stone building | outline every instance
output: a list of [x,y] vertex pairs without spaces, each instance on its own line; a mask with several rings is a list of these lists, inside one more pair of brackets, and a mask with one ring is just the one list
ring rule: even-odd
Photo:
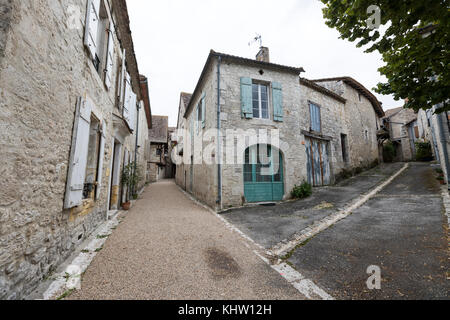
[[[177,123],[177,131],[174,135],[172,139],[176,144],[176,146],[171,154],[173,160],[178,157],[182,159],[184,151],[183,134],[186,129],[186,120],[184,117],[187,107],[192,97],[192,94],[182,92],[180,95],[179,107]],[[187,190],[187,172],[185,169],[185,165],[183,161],[179,161],[176,164],[176,170],[175,179],[177,184],[185,190]]]
[[415,159],[415,143],[419,137],[419,128],[417,124],[417,114],[411,109],[406,109],[402,107],[392,109],[385,111],[385,116],[382,120],[385,127],[389,132],[390,140],[393,144],[396,150],[396,157],[393,161],[411,161]]
[[422,140],[431,144],[434,157],[441,167],[444,172],[444,177],[445,183],[449,184],[450,178],[450,159],[450,116],[448,112],[436,113],[440,106],[435,106],[430,109],[424,110],[419,110],[417,122],[419,129],[419,138]]
[[168,133],[168,116],[156,116],[156,115],[152,117],[152,128],[148,131],[149,141],[149,146],[150,146],[148,158],[149,159],[148,166],[149,181],[153,183],[166,178],[166,172],[167,158],[169,154],[168,145],[169,134]]
[[[25,297],[45,278],[51,274],[95,228],[127,200],[127,188],[121,184],[121,175],[124,165],[133,161],[137,142],[145,144],[148,121],[137,121],[137,117],[145,119],[149,109],[143,106],[138,68],[134,52],[125,0],[20,1],[16,0],[0,0],[0,138],[2,149],[0,155],[1,187],[0,200],[0,299],[19,299]],[[142,135],[137,132],[139,127],[144,130]]]
[[354,79],[347,77],[324,79],[311,81],[300,77],[303,69],[269,63],[269,49],[264,47],[256,60],[228,55],[211,51],[192,96],[181,94],[178,125],[179,133],[177,149],[173,154],[177,159],[177,183],[201,201],[218,210],[253,202],[272,202],[289,198],[293,187],[307,181],[315,186],[333,184],[344,170],[352,170],[372,166],[379,161],[379,151],[377,132],[381,124],[380,120],[384,115],[380,102],[365,88]]

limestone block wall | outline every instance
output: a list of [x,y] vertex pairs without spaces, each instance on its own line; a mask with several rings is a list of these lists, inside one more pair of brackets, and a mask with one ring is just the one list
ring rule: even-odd
[[[212,158],[212,164],[204,161],[203,152],[210,146],[215,146],[217,142],[217,134],[216,130],[217,126],[217,89],[216,64],[212,63],[204,80],[200,85],[198,92],[192,96],[191,102],[194,107],[190,110],[185,121],[186,128],[186,132],[183,143],[184,147],[183,161],[184,163],[184,173],[177,170],[178,180],[183,187],[184,182],[184,174],[186,174],[186,189],[198,199],[213,208],[216,208],[217,192],[217,166]],[[205,104],[206,108],[205,117],[205,129],[200,126],[197,134],[197,118],[196,108],[202,97],[203,92],[205,95]],[[194,139],[193,142],[190,137],[191,127],[193,123]],[[217,152],[213,151],[208,153],[217,156]],[[202,141],[206,135],[209,141]],[[193,157],[194,163],[191,162],[191,156]]]
[[[115,101],[115,82],[108,92],[88,56],[83,44],[86,0],[62,1],[47,1],[43,0],[25,1],[1,1],[9,6],[6,14],[10,19],[10,25],[0,67],[0,139],[2,146],[0,157],[1,188],[0,199],[0,299],[16,299],[25,297],[68,256],[73,252],[74,248],[90,234],[98,224],[106,218],[111,156],[113,141],[113,124],[112,117]],[[107,124],[102,186],[100,198],[96,201],[85,201],[83,206],[69,210],[63,210],[63,206],[76,102],[79,96],[91,99],[94,105],[94,114]],[[81,20],[78,27],[70,28],[68,22],[71,17],[67,7],[71,4],[81,8]],[[125,140],[125,147],[131,151],[134,147],[133,136]],[[118,39],[114,36],[116,56],[120,55]],[[117,65],[114,65],[112,77],[116,78]],[[3,12],[0,20],[4,33]]]
[[350,153],[350,167],[355,168],[369,166],[379,159],[379,154],[378,143],[376,134],[380,126],[380,120],[375,111],[370,101],[349,85],[341,81],[331,81],[329,82],[320,82],[319,84],[340,95],[347,100],[345,107],[345,115],[348,131],[348,138]]
[[331,137],[332,139],[329,144],[329,155],[332,175],[332,179],[344,169],[350,167],[350,164],[344,162],[342,147],[341,134],[350,135],[350,132],[347,126],[347,120],[345,110],[345,105],[346,104],[305,86],[301,86],[302,92],[301,98],[302,112],[303,115],[300,121],[301,125],[301,129],[309,131],[310,125],[309,103],[310,101],[320,106],[321,112],[322,135]]

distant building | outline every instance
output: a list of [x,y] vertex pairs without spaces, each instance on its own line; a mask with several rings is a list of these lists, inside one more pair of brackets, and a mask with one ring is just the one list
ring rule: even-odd
[[148,164],[148,168],[149,182],[153,183],[166,178],[166,172],[167,158],[169,154],[168,141],[169,137],[168,130],[168,116],[152,116],[152,127],[149,131],[149,146],[150,146],[148,158],[149,160]]
[[396,150],[396,157],[393,161],[411,161],[415,159],[416,153],[416,149],[415,144],[420,137],[419,128],[417,121],[417,114],[411,109],[406,109],[402,107],[391,109],[384,112],[386,116],[382,119],[384,127],[389,131],[390,140],[393,144]]

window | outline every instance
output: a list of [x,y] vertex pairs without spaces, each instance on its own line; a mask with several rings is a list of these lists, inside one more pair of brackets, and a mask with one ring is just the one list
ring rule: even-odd
[[[280,152],[273,151],[271,146],[267,145],[257,145],[247,149],[245,153],[244,176],[244,182],[258,183],[271,182],[282,182],[283,180],[282,156]],[[266,152],[267,156],[265,159],[260,156]],[[279,170],[274,172],[276,168]]]
[[365,139],[368,140],[369,140],[369,137],[368,130],[365,130]]
[[109,90],[111,86],[111,80],[114,56],[113,33],[114,25],[110,23],[107,9],[103,1],[99,0],[89,0],[86,21],[86,30],[84,42],[88,50],[95,69]]
[[89,135],[88,154],[84,185],[83,194],[83,199],[94,199],[94,197],[97,185],[98,172],[100,156],[100,151],[101,135],[100,124],[99,120],[95,117],[91,115],[91,119]]
[[315,104],[310,102],[310,113],[311,131],[320,132],[321,132],[321,115],[320,108],[319,106]]
[[347,163],[348,161],[347,142],[347,135],[345,134],[341,134],[341,139],[342,155],[344,163]]
[[362,100],[362,95],[360,94],[358,94],[359,101],[361,102]]
[[268,96],[268,89],[267,85],[260,84],[256,83],[252,83],[252,90],[253,112],[253,118],[269,119]]

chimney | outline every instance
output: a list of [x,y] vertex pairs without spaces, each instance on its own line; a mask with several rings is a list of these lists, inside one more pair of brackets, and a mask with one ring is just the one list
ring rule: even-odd
[[258,61],[265,62],[269,63],[270,61],[269,48],[265,47],[261,47],[260,50],[256,56],[256,60]]

